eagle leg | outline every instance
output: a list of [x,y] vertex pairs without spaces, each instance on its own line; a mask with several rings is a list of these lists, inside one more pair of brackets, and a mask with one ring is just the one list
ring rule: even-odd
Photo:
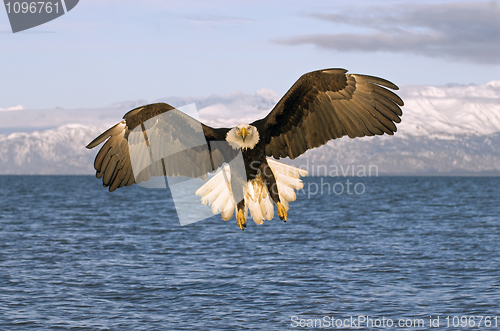
[[280,200],[276,178],[270,166],[266,162],[261,165],[260,169],[264,176],[265,182],[271,197],[276,204],[278,211],[278,215],[282,221],[287,222],[287,212]]
[[281,202],[277,202],[278,215],[282,221],[283,219],[285,223],[287,220],[287,212],[285,208],[282,204]]
[[246,219],[244,213],[242,209],[239,209],[237,216],[237,224],[241,230],[244,230],[246,227]]

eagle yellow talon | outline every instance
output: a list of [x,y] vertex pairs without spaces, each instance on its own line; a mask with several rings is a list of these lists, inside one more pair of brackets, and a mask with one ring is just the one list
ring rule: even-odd
[[278,215],[282,221],[283,219],[285,223],[287,220],[287,213],[285,207],[280,203],[282,202],[278,202],[277,205],[278,213]]
[[246,227],[246,219],[244,215],[244,213],[242,209],[241,208],[238,212],[237,217],[237,224],[241,230],[244,230]]

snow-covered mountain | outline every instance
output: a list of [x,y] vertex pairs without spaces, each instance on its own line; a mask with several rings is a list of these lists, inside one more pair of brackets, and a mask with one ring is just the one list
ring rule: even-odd
[[101,133],[103,128],[94,127],[78,124],[67,124],[55,129],[50,129],[41,132],[37,131],[29,133],[21,132],[0,136],[0,174],[89,174],[93,173],[93,158],[95,153],[88,151],[85,147],[92,139]]
[[466,86],[451,85],[447,86],[407,86],[402,88],[399,94],[405,102],[403,122],[398,126],[399,134],[422,135],[432,136],[444,134],[458,135],[465,134],[485,135],[500,131],[500,79],[481,86],[470,85]]
[[[352,139],[344,138],[332,141],[325,146],[309,151],[292,163],[308,167],[311,174],[336,174],[341,175],[348,166],[357,168],[374,166],[379,174],[500,174],[500,81],[494,81],[482,86],[404,86],[398,93],[405,102],[402,121],[395,136],[381,136]],[[163,101],[178,107],[192,103],[196,103],[200,118],[204,123],[214,126],[230,126],[264,117],[280,98],[272,90],[262,89],[253,94],[237,92],[226,95],[200,98],[184,98],[174,97],[151,101],[143,100],[119,103],[96,109],[72,109],[29,110],[20,105],[0,110],[0,174],[93,174],[93,159],[97,150],[85,150],[85,145],[106,128],[119,121],[125,112],[140,105],[152,102]]]

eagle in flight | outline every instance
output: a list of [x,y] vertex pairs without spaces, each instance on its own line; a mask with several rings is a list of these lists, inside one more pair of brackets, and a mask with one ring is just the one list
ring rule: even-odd
[[[96,156],[94,164],[97,178],[102,178],[104,186],[113,191],[121,187],[144,182],[155,176],[200,178],[221,168],[219,172],[194,192],[201,197],[201,202],[210,205],[214,214],[220,213],[224,220],[229,220],[235,213],[238,227],[245,230],[248,211],[257,225],[274,218],[274,205],[276,205],[279,218],[286,221],[289,202],[296,199],[295,191],[304,187],[300,177],[307,175],[306,171],[275,161],[287,157],[293,160],[308,150],[326,144],[329,140],[347,136],[351,138],[386,134],[393,135],[397,130],[395,123],[401,123],[403,100],[389,89],[398,90],[397,86],[384,79],[366,75],[350,74],[344,69],[325,69],[303,74],[279,101],[266,117],[249,124],[243,123],[233,128],[212,128],[179,111],[174,118],[175,108],[165,103],[156,103],[136,108],[124,115],[123,120],[103,133],[86,146],[91,149],[105,142]],[[245,171],[238,171],[230,162],[238,152],[242,154]],[[169,147],[168,156],[160,151]]]

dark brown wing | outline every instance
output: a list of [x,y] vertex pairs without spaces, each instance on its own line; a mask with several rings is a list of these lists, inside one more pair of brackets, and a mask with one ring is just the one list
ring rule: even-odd
[[321,146],[330,140],[347,135],[351,138],[387,134],[392,135],[397,130],[395,124],[401,121],[402,112],[399,106],[403,106],[403,101],[395,94],[386,88],[397,90],[397,86],[386,80],[366,75],[348,74],[346,69],[325,69],[304,74],[289,90],[266,117],[253,123],[261,134],[261,139],[265,139],[266,147],[266,155],[276,158],[287,157],[294,159],[309,149]]
[[123,116],[124,120],[107,130],[89,144],[87,148],[91,149],[105,142],[95,158],[94,167],[96,171],[96,176],[103,179],[103,185],[111,191],[124,186],[147,181],[153,176],[171,176],[202,177],[220,167],[232,149],[223,143],[209,144],[215,141],[224,141],[228,128],[215,129],[205,125],[184,113],[165,103],[157,103],[135,108]]

